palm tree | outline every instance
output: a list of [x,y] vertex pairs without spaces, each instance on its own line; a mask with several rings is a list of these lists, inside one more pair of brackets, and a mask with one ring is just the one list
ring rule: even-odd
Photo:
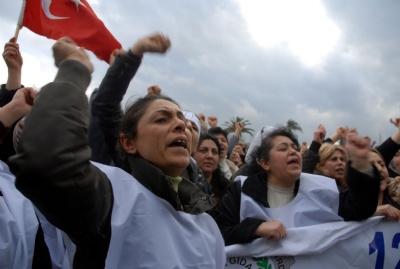
[[288,132],[295,133],[293,132],[298,131],[303,132],[301,126],[294,120],[293,119],[289,119],[287,122],[285,127]]
[[253,136],[254,129],[246,127],[246,126],[251,125],[250,121],[243,118],[236,116],[238,117],[232,117],[228,122],[227,120],[224,124],[227,128],[224,129],[228,134],[233,133],[234,133],[236,128],[235,125],[238,122],[242,122],[244,127],[239,137],[240,140],[242,134],[245,133],[250,134],[248,135]]

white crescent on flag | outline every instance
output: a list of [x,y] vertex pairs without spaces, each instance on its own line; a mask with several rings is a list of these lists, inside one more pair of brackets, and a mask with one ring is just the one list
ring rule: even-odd
[[59,17],[52,14],[51,15],[50,8],[50,7],[52,0],[43,0],[41,1],[43,10],[45,14],[49,19],[57,20],[66,19],[70,17]]
[[[41,0],[42,8],[47,18],[55,20],[67,19],[70,17],[61,17],[53,15],[50,11],[50,6],[52,2],[52,0]],[[81,5],[85,7],[86,9],[86,6],[79,0],[69,0],[74,3],[75,3],[78,13],[79,11],[79,5]]]

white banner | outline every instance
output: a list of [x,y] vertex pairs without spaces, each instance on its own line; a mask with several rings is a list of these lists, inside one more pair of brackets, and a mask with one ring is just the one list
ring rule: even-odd
[[272,269],[322,269],[346,269],[353,268],[392,269],[400,269],[400,223],[381,221],[382,217],[375,217],[362,222],[337,222],[298,228],[288,229],[286,238],[278,241],[258,239],[249,244],[235,245],[226,247],[227,259],[225,268]]

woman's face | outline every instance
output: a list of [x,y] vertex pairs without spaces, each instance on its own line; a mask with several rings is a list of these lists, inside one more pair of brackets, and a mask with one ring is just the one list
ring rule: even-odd
[[177,176],[186,168],[189,163],[188,143],[191,143],[188,138],[186,127],[186,120],[179,107],[175,104],[166,100],[158,99],[151,102],[146,111],[140,119],[138,123],[136,137],[130,142],[132,146],[128,153],[138,154],[143,158],[159,168],[167,175],[172,176]]
[[295,143],[289,138],[285,136],[278,136],[273,139],[272,143],[272,147],[269,153],[269,161],[260,160],[260,164],[264,170],[268,172],[268,181],[272,184],[282,187],[287,188],[293,187],[297,179],[299,179],[302,171],[302,159],[300,154]]
[[193,157],[196,161],[196,162],[199,167],[203,172],[207,179],[210,180],[212,177],[212,173],[217,169],[219,158],[219,154],[217,145],[213,141],[209,139],[206,139],[202,141]]
[[383,191],[385,190],[388,184],[389,176],[387,168],[384,161],[376,152],[371,151],[369,154],[369,159],[372,165],[377,169],[381,176],[381,179],[380,190]]
[[241,158],[239,154],[236,150],[237,149],[234,149],[231,154],[230,158],[229,158],[235,165],[240,166],[242,162]]
[[400,149],[395,155],[393,158],[393,164],[395,169],[399,174],[400,172]]
[[323,170],[325,175],[332,178],[339,180],[343,180],[345,177],[345,168],[346,164],[345,157],[341,151],[337,150],[336,149],[323,166],[321,166],[322,170]]
[[224,135],[222,134],[216,134],[215,137],[217,138],[221,148],[220,157],[223,158],[227,155],[228,146],[228,142]]

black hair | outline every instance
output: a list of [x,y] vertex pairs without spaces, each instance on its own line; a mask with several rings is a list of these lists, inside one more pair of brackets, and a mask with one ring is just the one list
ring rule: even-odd
[[226,131],[225,131],[220,127],[213,127],[208,129],[208,133],[214,135],[223,134],[226,139],[227,141],[228,139],[228,135]]
[[205,140],[212,140],[217,146],[218,150],[218,154],[220,153],[221,149],[220,143],[219,142],[216,136],[208,133],[204,134],[201,134],[199,139],[198,148],[199,148],[201,143]]
[[269,161],[270,156],[270,152],[273,146],[273,141],[276,137],[280,136],[284,136],[289,138],[297,147],[298,150],[299,148],[299,143],[297,137],[292,133],[286,130],[286,128],[282,127],[281,127],[270,132],[262,141],[260,147],[256,150],[255,157],[249,165],[249,167],[252,173],[256,173],[265,171],[260,167],[258,162],[262,159],[266,161]]

